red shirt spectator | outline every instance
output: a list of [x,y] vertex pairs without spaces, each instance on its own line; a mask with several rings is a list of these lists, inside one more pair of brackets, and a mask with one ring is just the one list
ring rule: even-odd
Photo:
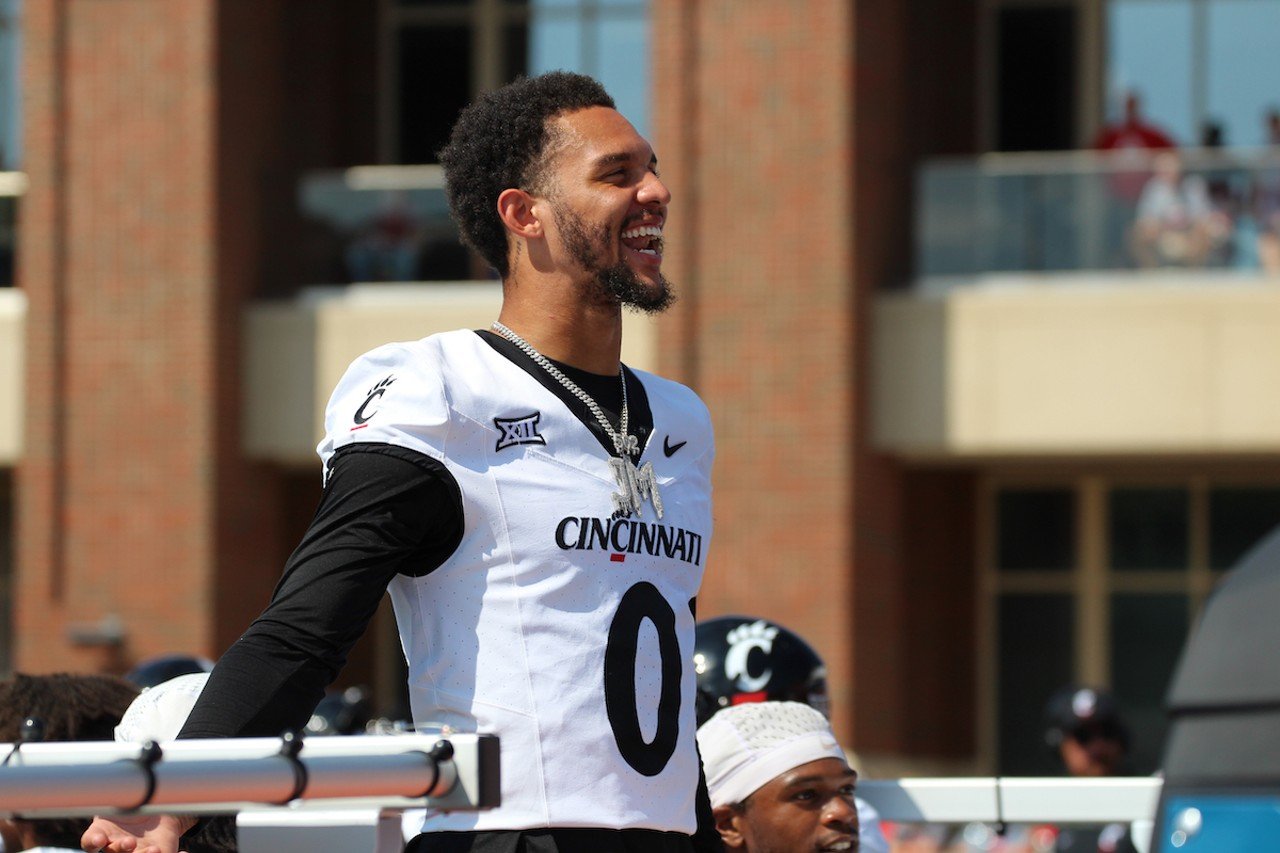
[[1095,139],[1093,147],[1099,150],[1120,152],[1126,161],[1130,159],[1129,152],[1143,154],[1141,158],[1133,157],[1135,169],[1116,170],[1110,182],[1115,194],[1131,204],[1136,203],[1150,175],[1149,161],[1144,152],[1173,149],[1177,146],[1174,140],[1162,129],[1145,121],[1141,116],[1140,99],[1136,93],[1128,93],[1125,100],[1125,115],[1121,121],[1103,127]]

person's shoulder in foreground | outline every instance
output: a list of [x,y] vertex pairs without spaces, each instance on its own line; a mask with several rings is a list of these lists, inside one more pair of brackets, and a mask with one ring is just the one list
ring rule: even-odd
[[716,826],[727,849],[757,853],[780,851],[856,851],[859,847],[859,821],[854,796],[857,779],[826,718],[819,711],[798,702],[761,702],[736,705],[719,711],[700,728],[697,734]]

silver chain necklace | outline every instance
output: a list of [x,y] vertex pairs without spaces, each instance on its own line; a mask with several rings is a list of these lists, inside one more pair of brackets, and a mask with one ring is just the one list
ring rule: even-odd
[[584,403],[611,439],[618,454],[626,456],[639,453],[638,437],[628,434],[629,411],[625,373],[620,365],[619,372],[622,400],[619,431],[615,431],[604,412],[594,399],[519,335],[502,323],[495,321],[490,328],[515,345],[580,401]]
[[632,455],[639,455],[638,437],[628,433],[629,412],[625,373],[620,364],[619,375],[622,392],[620,431],[615,431],[603,411],[594,399],[519,335],[496,320],[490,328],[513,344],[577,398],[584,403],[613,442],[618,456],[609,459],[609,465],[620,490],[612,496],[614,517],[638,516],[643,514],[643,504],[647,499],[659,519],[663,518],[664,511],[656,475],[651,461],[637,467],[632,460]]

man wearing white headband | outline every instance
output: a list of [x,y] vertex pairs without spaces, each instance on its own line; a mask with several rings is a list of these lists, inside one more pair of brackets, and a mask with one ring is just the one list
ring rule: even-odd
[[751,853],[772,853],[802,851],[859,851],[859,820],[854,795],[857,780],[824,715],[809,706],[794,702],[761,702],[732,706],[718,712],[697,731],[715,823],[726,848]]

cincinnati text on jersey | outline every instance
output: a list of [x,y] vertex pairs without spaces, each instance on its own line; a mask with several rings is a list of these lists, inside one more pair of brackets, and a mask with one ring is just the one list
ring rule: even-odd
[[701,565],[703,536],[692,531],[657,523],[625,518],[566,517],[557,524],[555,536],[556,544],[563,550],[598,550],[629,554],[640,553],[680,560],[695,565]]

